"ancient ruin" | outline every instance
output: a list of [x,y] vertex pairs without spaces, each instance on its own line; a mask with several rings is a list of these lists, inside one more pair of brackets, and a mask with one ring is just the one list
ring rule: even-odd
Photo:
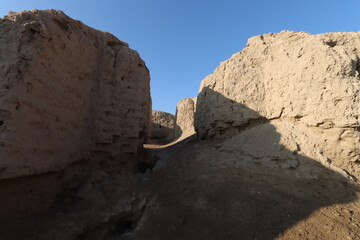
[[33,10],[10,14],[0,20],[0,239],[99,239],[148,240],[171,239],[278,239],[360,239],[360,118],[360,32],[314,34],[286,31],[262,35],[250,38],[246,47],[221,64],[211,75],[202,80],[198,96],[181,100],[176,107],[176,116],[160,111],[152,110],[149,71],[137,52],[111,34],[93,29],[57,10]]

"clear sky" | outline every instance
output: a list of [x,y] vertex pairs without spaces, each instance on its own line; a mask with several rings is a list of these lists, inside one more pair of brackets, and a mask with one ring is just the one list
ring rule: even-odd
[[150,70],[151,78],[151,93],[153,101],[153,109],[174,113],[178,101],[183,98],[196,96],[202,79],[213,72],[220,62],[226,60],[234,53],[240,51],[245,47],[247,39],[255,35],[286,30],[304,31],[312,33],[360,31],[360,0],[246,0],[141,0],[49,0],[0,0],[0,16],[6,15],[9,10],[16,11],[35,9],[58,9],[62,10],[71,17],[79,20],[92,27],[112,33],[121,40],[129,43],[130,47],[138,51]]

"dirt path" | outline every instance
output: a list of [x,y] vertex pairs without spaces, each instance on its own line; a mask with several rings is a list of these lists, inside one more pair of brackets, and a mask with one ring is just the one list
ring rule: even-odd
[[142,218],[138,224],[135,231],[124,235],[124,239],[250,239],[328,239],[360,239],[360,206],[358,186],[351,183],[336,173],[311,160],[301,163],[311,170],[310,174],[308,170],[296,169],[279,169],[248,162],[244,163],[241,159],[235,158],[233,154],[219,151],[220,143],[209,142],[205,143],[181,143],[165,148],[150,146],[149,151],[159,159],[156,166],[153,170],[148,188],[153,194],[152,200],[147,206]]
[[[92,183],[86,181],[70,195],[46,211],[26,218],[11,219],[0,222],[0,239],[55,239],[59,240],[76,239],[85,239],[98,240],[102,239],[143,240],[203,240],[235,239],[254,240],[292,240],[320,239],[329,240],[360,240],[360,199],[359,185],[328,169],[311,159],[302,158],[297,168],[284,169],[267,166],[255,161],[247,161],[232,152],[220,150],[223,142],[206,141],[200,142],[190,138],[178,143],[164,146],[147,145],[147,163],[142,165],[137,173],[127,172],[109,172]],[[155,167],[150,161],[156,160]]]

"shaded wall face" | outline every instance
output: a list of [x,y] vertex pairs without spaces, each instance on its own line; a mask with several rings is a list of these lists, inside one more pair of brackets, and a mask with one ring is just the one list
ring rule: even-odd
[[[261,124],[270,123],[276,128],[281,137],[281,142],[289,151],[306,156],[319,162],[324,166],[331,169],[347,178],[359,179],[359,161],[360,157],[358,149],[360,149],[359,133],[358,128],[344,127],[333,127],[329,128],[309,126],[297,118],[281,117],[270,119],[253,109],[251,109],[247,106],[225,96],[221,93],[214,90],[209,87],[203,87],[198,96],[195,118],[195,127],[200,139],[213,138],[218,138],[227,139],[238,135],[244,137],[243,131]],[[261,132],[259,127],[259,133],[253,132],[247,137],[238,142],[234,141],[230,151],[237,150],[240,156],[244,155],[251,148],[245,147],[250,138],[255,138],[251,134],[257,135]],[[297,161],[293,161],[294,157],[291,155],[278,159],[291,167],[297,166]],[[253,151],[250,158],[259,158],[259,151]],[[253,141],[254,146],[259,143]],[[274,163],[270,161],[270,165]]]
[[359,178],[360,144],[359,123],[360,103],[359,58],[360,54],[358,50],[360,46],[359,33],[332,33],[315,35],[285,31],[278,34],[268,34],[251,38],[243,51],[235,54],[229,59],[225,61],[210,75],[202,81],[198,98],[195,126],[198,135],[202,138],[217,136],[227,137],[236,134],[240,130],[257,121],[272,120],[295,122],[311,132],[318,140],[313,147],[319,151],[321,156],[327,161]]
[[146,138],[151,105],[149,85],[149,73],[144,63],[136,52],[128,48],[127,44],[120,41],[110,34],[95,30],[69,18],[61,12],[51,11],[36,11],[10,15],[0,22],[0,61],[1,65],[0,72],[0,107],[1,111],[0,152],[0,178],[8,178],[42,173],[60,170],[70,163],[89,157],[105,156],[109,158],[119,158],[124,153],[136,153]]
[[[359,33],[335,33],[312,35],[306,33],[288,32],[284,31],[278,34],[267,34],[249,39],[247,47],[224,62],[210,75],[201,82],[200,92],[205,86],[220,93],[227,98],[235,102],[240,103],[257,112],[268,119],[285,118],[295,118],[299,121],[310,126],[325,128],[337,127],[342,128],[359,126],[360,98],[358,92],[360,88],[359,73],[359,65],[358,61],[360,54],[358,50],[360,46]],[[239,120],[239,124],[253,117],[247,115],[247,111],[242,111],[243,116],[239,115],[238,109],[222,109],[222,103],[216,101],[209,96],[207,102],[212,105],[211,116],[203,120],[202,126],[210,129],[212,124],[216,121],[229,120]]]

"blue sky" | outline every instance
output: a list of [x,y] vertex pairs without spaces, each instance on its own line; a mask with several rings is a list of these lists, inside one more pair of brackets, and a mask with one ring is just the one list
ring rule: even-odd
[[0,0],[0,16],[6,15],[8,10],[15,11],[34,9],[47,9],[51,8],[63,10],[69,16],[79,20],[92,27],[112,33],[121,40],[129,43],[130,47],[138,51],[150,70],[151,78],[151,91],[153,102],[153,109],[175,113],[176,103],[183,98],[196,96],[202,79],[213,72],[220,62],[226,60],[234,53],[240,51],[245,47],[247,39],[255,35],[286,30],[304,31],[312,33],[356,31],[360,31],[360,0],[304,0],[300,1],[284,0],[254,0],[250,1],[232,0],[213,1],[209,0],[106,0],[99,1],[91,0],[64,0],[60,1],[48,0]]

